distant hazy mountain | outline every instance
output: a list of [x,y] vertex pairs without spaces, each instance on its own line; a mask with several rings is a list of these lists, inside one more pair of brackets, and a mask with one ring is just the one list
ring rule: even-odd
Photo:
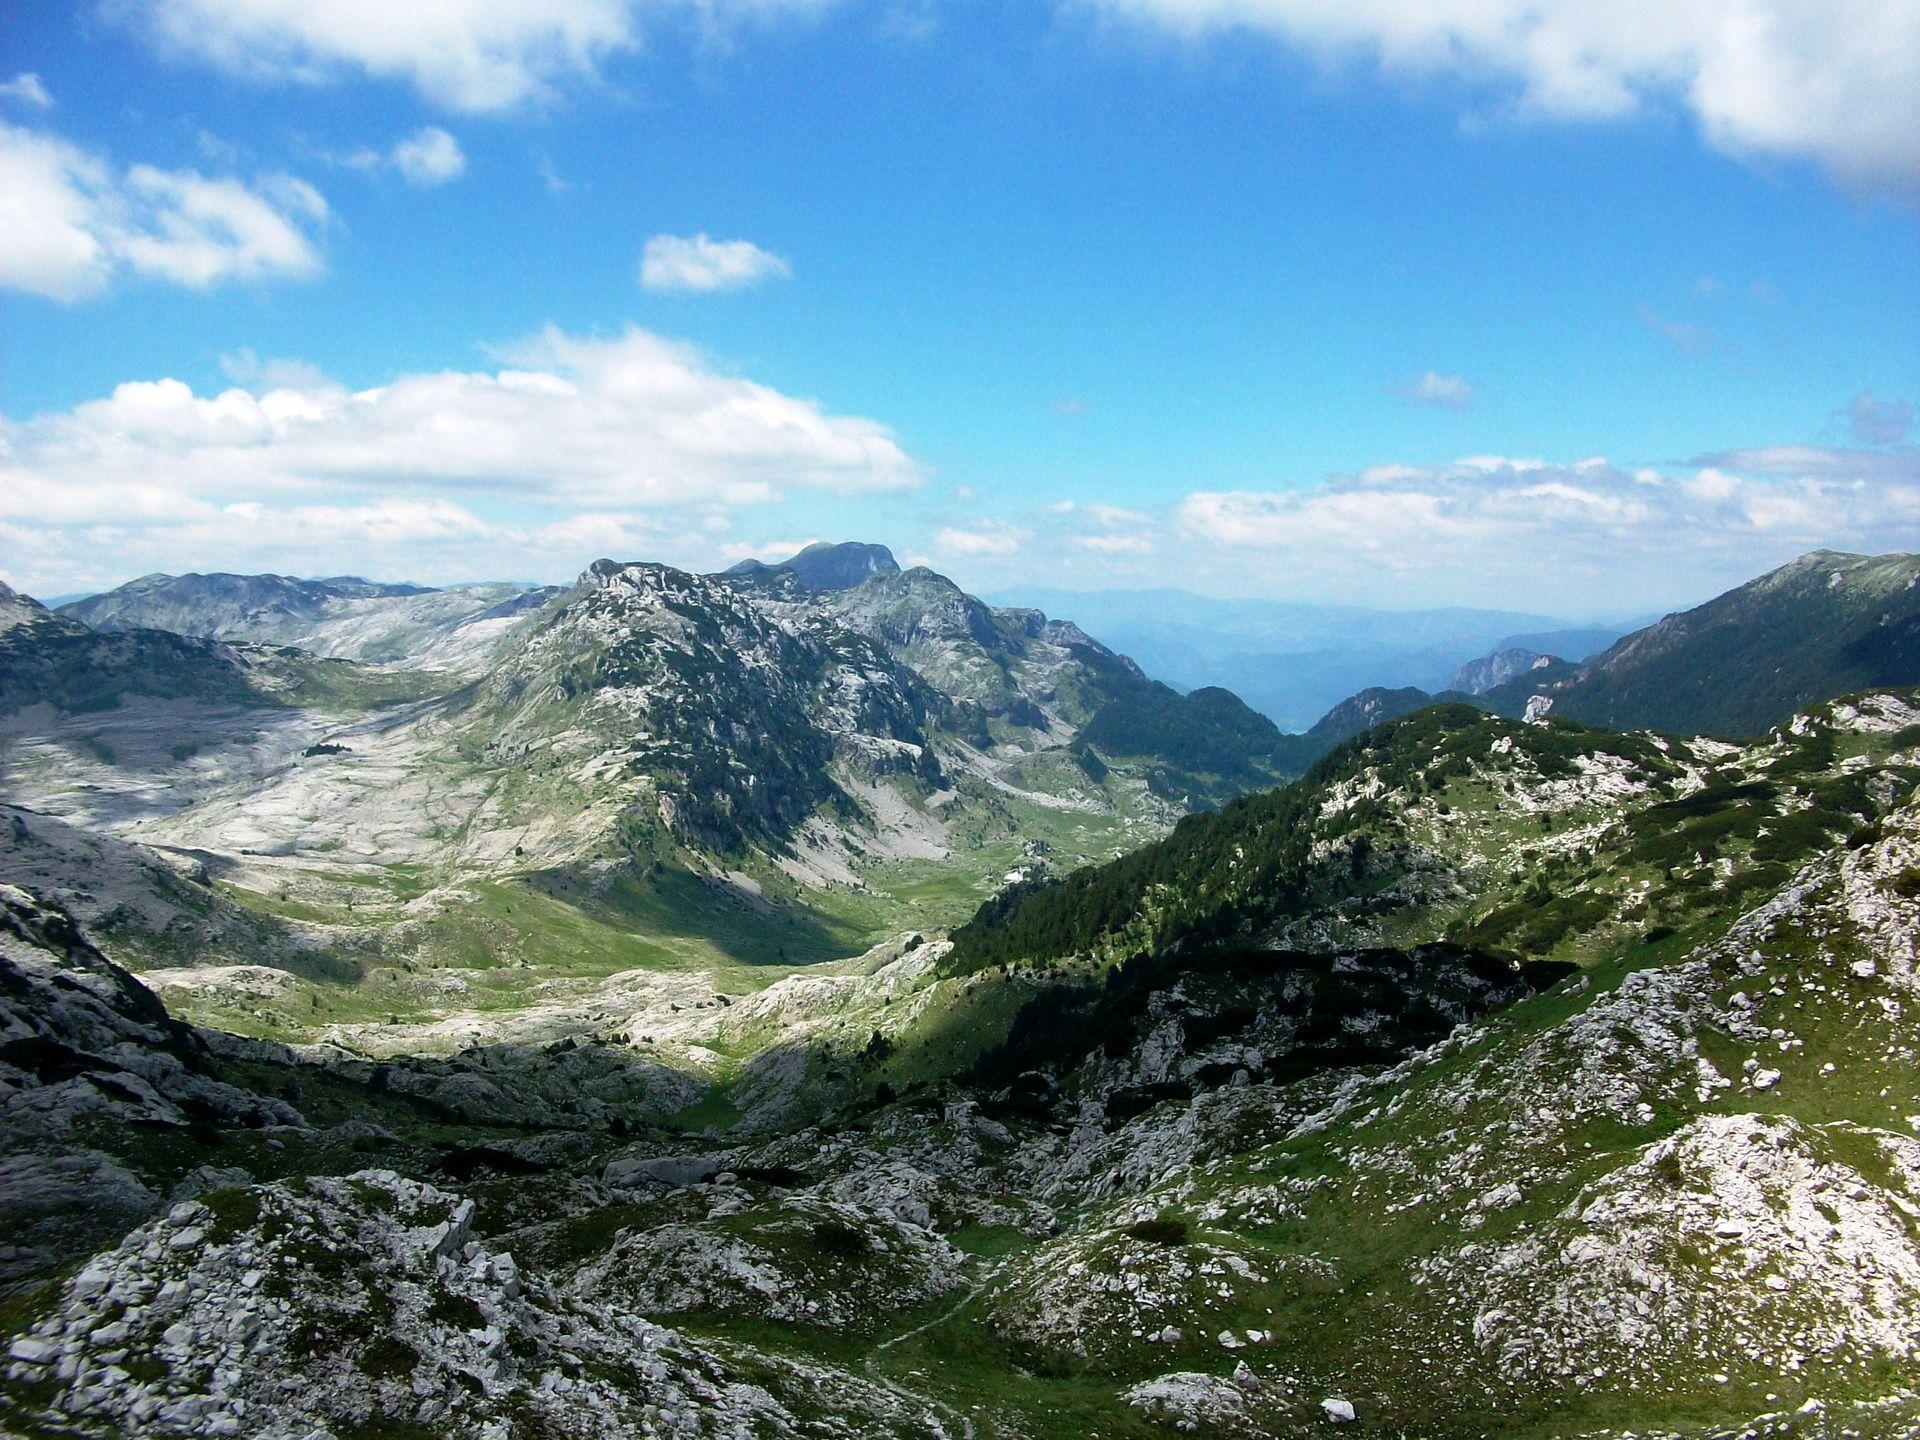
[[723,573],[736,579],[775,580],[789,575],[800,588],[819,591],[849,589],[874,576],[896,574],[900,568],[890,550],[884,545],[856,542],[817,542],[784,561],[771,565],[754,559],[743,560]]
[[230,633],[244,628],[244,638],[276,638],[291,626],[308,627],[326,617],[329,607],[337,601],[424,593],[423,587],[382,585],[355,577],[306,580],[273,574],[243,575],[227,573],[171,575],[156,573],[135,579],[113,590],[63,605],[63,612],[97,630],[113,631],[135,628],[167,629],[178,633],[229,639]]
[[1134,658],[1150,675],[1186,689],[1215,684],[1230,689],[1288,730],[1304,730],[1336,703],[1362,689],[1415,687],[1433,691],[1448,686],[1459,667],[1498,649],[1515,646],[1581,660],[1618,638],[1625,628],[1577,627],[1544,615],[1468,608],[1401,611],[1249,600],[1224,600],[1174,589],[1086,591],[1025,588],[996,593],[997,602],[1034,605],[1074,621],[1108,645]]
[[1741,737],[1759,734],[1810,704],[1870,687],[1920,682],[1920,556],[1897,554],[1871,557],[1818,550],[1683,614],[1671,615],[1626,637],[1585,664],[1533,670],[1487,693],[1483,702],[1502,713],[1520,714],[1535,695],[1551,699],[1553,714],[1595,724]]
[[1522,676],[1531,671],[1554,663],[1556,657],[1522,646],[1506,646],[1486,656],[1463,665],[1455,673],[1449,688],[1466,694],[1477,695]]
[[387,584],[351,577],[304,580],[287,576],[217,574],[147,575],[117,588],[60,607],[60,613],[105,633],[144,627],[209,638],[295,645],[323,656],[371,662],[407,661],[425,667],[477,672],[507,628],[556,592],[500,582],[436,589],[408,584]]
[[1344,742],[1392,720],[1405,716],[1442,700],[1458,700],[1466,698],[1462,692],[1444,691],[1437,695],[1413,686],[1394,689],[1373,686],[1337,703],[1306,732],[1286,737],[1286,757],[1290,769],[1300,773]]

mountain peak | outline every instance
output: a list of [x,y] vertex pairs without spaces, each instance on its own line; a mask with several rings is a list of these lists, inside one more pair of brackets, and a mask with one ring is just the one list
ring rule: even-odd
[[768,579],[788,575],[803,589],[818,591],[850,589],[875,576],[899,573],[900,567],[889,548],[881,544],[853,541],[812,543],[786,560],[772,564],[750,559],[740,562],[723,573],[737,578]]
[[16,591],[3,581],[0,581],[0,632],[18,625],[35,621],[48,614],[42,605],[32,597]]

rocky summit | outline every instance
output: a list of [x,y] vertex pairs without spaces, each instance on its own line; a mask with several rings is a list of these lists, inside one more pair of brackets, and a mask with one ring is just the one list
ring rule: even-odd
[[[1062,618],[983,603],[941,575],[856,544],[707,576],[652,562],[594,561],[571,587],[497,595],[269,577],[158,577],[60,614],[0,591],[0,1429],[26,1437],[968,1437],[1519,1437],[1523,1440],[1898,1440],[1920,1423],[1920,691],[1785,657],[1735,725],[1720,693],[1659,731],[1567,719],[1602,674],[1500,653],[1457,696],[1364,692],[1309,737],[1284,737],[1225,690],[1174,691]],[[1820,583],[1764,590],[1767,607],[1865,592],[1897,626],[1895,571],[1815,557]],[[1746,625],[1753,598],[1619,650],[1611,669]],[[1505,715],[1514,684],[1559,699]]]

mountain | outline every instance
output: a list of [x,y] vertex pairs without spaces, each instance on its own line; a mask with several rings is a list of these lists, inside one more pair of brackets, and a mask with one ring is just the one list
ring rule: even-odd
[[1417,687],[1431,692],[1446,687],[1459,667],[1496,649],[1517,645],[1582,659],[1618,639],[1623,629],[1569,628],[1563,621],[1522,613],[1461,608],[1405,611],[1215,598],[1172,589],[1085,591],[1029,588],[993,596],[996,603],[1037,606],[1054,615],[1070,617],[1103,642],[1137,660],[1148,674],[1181,688],[1226,687],[1287,730],[1304,730],[1343,698],[1363,689]]
[[[1066,793],[1076,805],[1131,806],[1126,787],[1141,780],[1164,801],[1207,804],[1276,779],[1278,731],[1226,693],[1182,697],[1077,631],[1032,612],[994,611],[933,572],[878,569],[853,587],[805,588],[791,571],[770,587],[761,571],[698,576],[662,565],[600,561],[516,636],[458,712],[489,764],[549,769],[556,740],[572,751],[601,746],[598,788],[618,772],[628,823],[661,824],[681,843],[729,855],[748,848],[925,849],[977,800]],[[539,803],[593,808],[585,793]]]
[[[1459,703],[1443,702],[1374,727],[1322,758],[1298,783],[1183,820],[1169,836],[1110,864],[999,897],[956,933],[952,962],[963,967],[1076,953],[1153,954],[1197,943],[1260,943],[1310,932],[1324,943],[1424,939],[1505,945],[1544,959],[1579,953],[1617,924],[1624,909],[1644,927],[1705,913],[1757,886],[1782,883],[1795,863],[1859,828],[1877,809],[1864,788],[1836,768],[1835,735],[1868,723],[1853,706],[1837,705],[1803,736],[1787,736],[1742,758],[1720,761],[1718,742],[1661,741],[1566,723],[1523,724]],[[1584,826],[1573,849],[1556,830],[1592,808],[1604,829]],[[1718,854],[1736,858],[1747,880],[1721,884],[1711,869]],[[1538,822],[1536,836],[1515,838],[1498,817],[1514,812]],[[1905,718],[1905,702],[1886,702],[1880,712]]]
[[1668,616],[1578,666],[1532,672],[1486,693],[1486,703],[1504,713],[1519,714],[1535,696],[1550,700],[1554,714],[1603,725],[1739,737],[1760,734],[1811,703],[1857,689],[1920,682],[1920,557],[1898,554],[1870,557],[1819,550],[1686,612]]
[[223,640],[243,640],[297,647],[323,656],[373,663],[405,663],[476,674],[503,633],[525,614],[552,596],[555,591],[496,582],[441,590],[406,584],[384,584],[347,576],[313,581],[284,576],[217,574],[148,575],[110,591],[62,606],[60,612],[104,633],[143,628]]
[[[29,657],[41,700],[0,717],[0,1284],[7,1291],[0,1425],[9,1434],[562,1435],[1199,1436],[1301,1440],[1335,1426],[1432,1440],[1897,1436],[1920,1431],[1920,1148],[1911,1111],[1920,898],[1920,690],[1884,687],[1817,702],[1746,744],[1506,716],[1416,690],[1365,691],[1292,738],[1221,690],[1174,691],[1068,622],[983,602],[928,569],[874,572],[845,587],[603,560],[551,597],[515,600],[471,673],[323,658],[292,646],[91,628],[0,591],[0,654]],[[148,675],[190,676],[196,655],[241,688],[146,693]]]
[[501,763],[543,768],[556,741],[576,752],[590,742],[643,782],[635,800],[685,842],[729,853],[755,842],[783,845],[826,806],[850,819],[857,808],[850,784],[898,782],[922,797],[946,786],[930,733],[945,717],[941,697],[878,646],[807,605],[787,623],[744,587],[659,564],[595,561],[576,586],[543,611],[488,672],[463,716],[484,734],[487,754]]
[[191,574],[176,576],[157,573],[138,578],[115,589],[67,604],[62,611],[99,631],[157,627],[183,634],[223,637],[230,632],[243,632],[243,638],[283,638],[286,627],[305,629],[324,618],[330,605],[342,600],[391,597],[425,593],[422,587],[378,585],[355,577],[303,580],[281,575]]
[[1313,727],[1299,735],[1286,737],[1285,752],[1295,773],[1300,773],[1341,744],[1383,723],[1414,712],[1442,700],[1460,698],[1450,691],[1437,696],[1413,687],[1394,690],[1375,688],[1362,691],[1331,708]]
[[897,574],[900,568],[887,546],[860,542],[815,542],[783,562],[771,565],[751,559],[740,562],[723,573],[735,579],[775,583],[788,576],[802,590],[814,591],[851,589],[874,576]]
[[1090,748],[1106,760],[1146,762],[1148,781],[1159,795],[1205,804],[1268,782],[1286,772],[1280,731],[1229,692],[1214,687],[1186,696],[1145,676],[1137,664],[1088,636],[1080,627],[1029,608],[989,606],[929,569],[917,568],[897,574],[883,574],[824,601],[843,621],[900,657],[969,715],[976,714],[1043,749],[1065,741],[1083,759]]
[[1507,646],[1477,660],[1469,662],[1456,670],[1448,689],[1470,695],[1478,695],[1555,662],[1557,657],[1520,646]]
[[249,677],[245,658],[229,647],[156,630],[136,629],[110,634],[96,632],[80,622],[49,610],[0,582],[0,715],[45,703],[59,709],[85,711],[109,708],[131,693],[157,700],[188,698],[227,704],[257,703],[260,697]]

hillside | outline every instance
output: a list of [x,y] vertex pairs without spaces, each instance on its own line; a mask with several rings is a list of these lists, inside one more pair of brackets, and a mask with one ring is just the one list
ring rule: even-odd
[[442,589],[372,582],[350,576],[311,581],[287,576],[216,574],[147,575],[110,591],[59,607],[61,613],[103,633],[152,628],[189,636],[297,647],[322,656],[374,663],[403,663],[477,673],[503,634],[522,616],[552,595],[552,590],[496,583]]
[[1503,713],[1520,714],[1535,695],[1552,700],[1553,713],[1594,724],[1733,737],[1757,736],[1811,703],[1864,688],[1920,683],[1920,556],[1894,554],[1873,557],[1816,551],[1687,612],[1668,616],[1577,667],[1526,675],[1488,692],[1484,703]]
[[[1311,1437],[1350,1412],[1352,1433],[1428,1437],[1896,1437],[1920,1426],[1920,1149],[1912,1130],[1914,936],[1920,933],[1920,696],[1878,693],[1820,707],[1749,748],[1506,721],[1457,705],[1398,719],[1338,749],[1295,787],[1188,820],[1165,844],[1099,874],[1145,883],[1084,950],[1033,944],[1032,896],[1007,911],[1020,964],[913,936],[855,966],[791,975],[750,996],[643,991],[561,1038],[477,1043],[440,1060],[300,1052],[178,1025],[52,903],[0,888],[0,1074],[19,1211],[1,1423],[23,1434],[118,1435],[139,1424],[260,1433],[646,1433],[670,1408],[690,1433],[972,1435],[982,1440]],[[745,1057],[722,1099],[679,1066],[689,1046]]]
[[1112,959],[1208,944],[1451,940],[1547,958],[1579,959],[1690,919],[1721,914],[1750,894],[1784,882],[1791,868],[1865,824],[1888,793],[1920,781],[1902,760],[1877,772],[1873,786],[1841,761],[1907,742],[1914,717],[1903,701],[1881,701],[1859,734],[1841,719],[1861,712],[1842,701],[1749,750],[1587,728],[1563,721],[1524,725],[1458,704],[1436,705],[1375,728],[1327,755],[1296,784],[1181,821],[1170,836],[1109,864],[998,897],[955,933],[949,964],[961,968],[1092,954]]
[[231,647],[146,628],[102,634],[0,584],[0,715],[43,704],[68,711],[93,711],[112,707],[131,694],[157,700],[186,699],[225,704],[259,703],[260,695],[249,679],[246,659]]

